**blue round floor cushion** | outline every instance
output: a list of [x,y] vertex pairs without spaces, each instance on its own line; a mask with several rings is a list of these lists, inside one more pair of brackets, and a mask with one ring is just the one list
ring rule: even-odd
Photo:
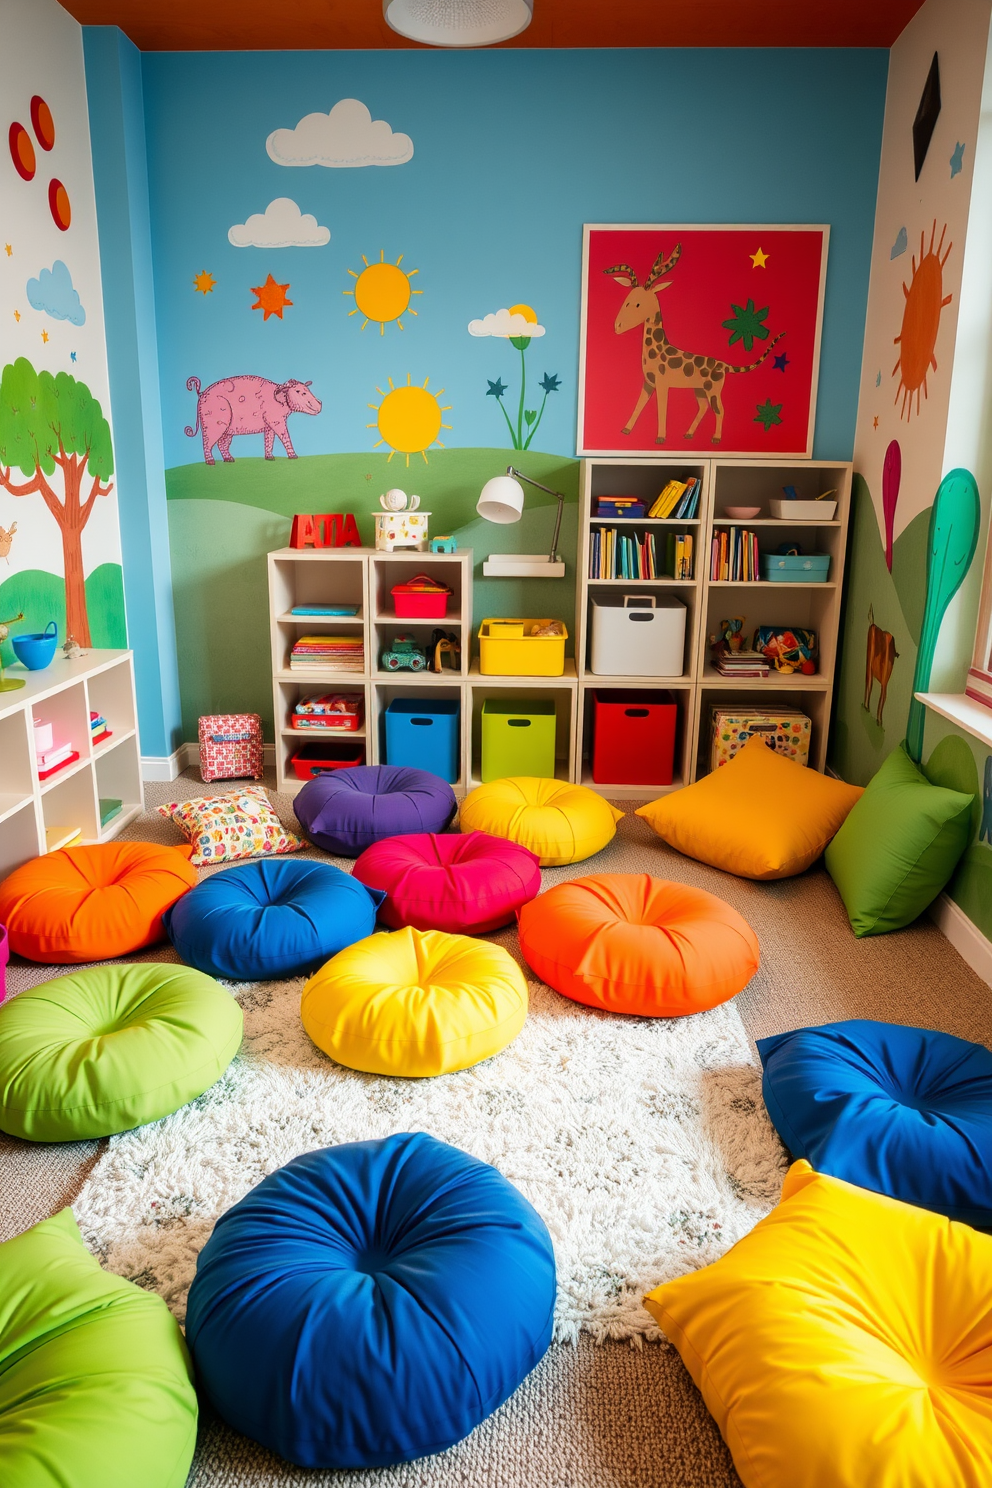
[[356,857],[375,842],[397,835],[443,832],[454,816],[457,802],[450,784],[428,771],[397,766],[358,766],[315,777],[304,785],[295,798],[294,811],[304,832],[317,845],[333,855]]
[[311,1152],[275,1171],[220,1218],[200,1256],[189,1296],[186,1330],[199,1385],[228,1424],[299,1466],[318,1468],[380,1467],[443,1451],[467,1435],[513,1393],[550,1346],[556,1291],[555,1259],[547,1228],[527,1200],[497,1170],[428,1135],[405,1133]]
[[985,1229],[992,1224],[992,1051],[942,1032],[866,1020],[850,1020],[789,1032],[756,1041],[763,1066],[763,1095],[771,1120],[794,1159],[806,1158],[816,1170],[871,1190]]
[[341,950],[374,932],[377,909],[385,894],[370,889],[332,864],[303,860],[265,859],[210,875],[175,903],[163,917],[169,938],[184,962],[210,975],[235,980],[252,981],[308,975]]

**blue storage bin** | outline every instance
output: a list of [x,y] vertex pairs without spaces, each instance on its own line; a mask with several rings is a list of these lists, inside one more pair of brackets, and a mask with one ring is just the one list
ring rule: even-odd
[[766,581],[796,583],[821,583],[828,581],[831,558],[829,554],[772,554],[762,553],[761,558],[762,578]]
[[422,697],[393,699],[385,711],[386,760],[389,765],[416,768],[428,771],[453,784],[459,780],[459,733],[460,705],[458,701]]

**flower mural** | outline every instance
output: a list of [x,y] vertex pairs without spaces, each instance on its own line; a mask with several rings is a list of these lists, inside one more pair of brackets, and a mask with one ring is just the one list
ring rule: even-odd
[[525,450],[529,448],[541,422],[549,394],[560,390],[561,384],[559,375],[545,373],[538,385],[544,393],[538,408],[527,408],[526,352],[532,340],[546,335],[545,328],[539,324],[535,311],[529,305],[517,304],[471,321],[468,326],[469,334],[475,337],[494,337],[506,340],[520,353],[521,381],[515,422],[502,400],[510,387],[499,378],[488,381],[487,397],[492,395],[499,405],[507,426],[513,448]]

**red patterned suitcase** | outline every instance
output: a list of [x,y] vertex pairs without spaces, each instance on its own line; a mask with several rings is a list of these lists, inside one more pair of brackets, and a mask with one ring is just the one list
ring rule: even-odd
[[257,714],[200,716],[199,724],[200,773],[204,783],[219,779],[263,778],[263,749],[261,719]]

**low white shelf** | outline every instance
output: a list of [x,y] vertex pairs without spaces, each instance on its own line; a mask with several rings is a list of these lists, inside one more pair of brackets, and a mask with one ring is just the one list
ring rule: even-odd
[[[5,677],[25,679],[24,687],[0,693],[0,880],[24,862],[49,850],[49,841],[78,829],[83,843],[107,842],[144,809],[132,658],[129,650],[92,649],[76,660],[68,661],[59,652],[48,668],[31,672],[16,664],[5,669]],[[56,746],[70,742],[80,758],[39,781],[34,750],[34,721],[51,722]],[[97,746],[91,746],[90,711],[103,715],[112,736]],[[101,828],[100,799],[122,800],[122,810]]]

